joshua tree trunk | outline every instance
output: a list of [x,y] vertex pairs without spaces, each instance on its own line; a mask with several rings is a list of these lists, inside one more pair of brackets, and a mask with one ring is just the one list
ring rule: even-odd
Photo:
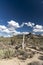
[[23,38],[22,47],[23,51],[25,47],[24,38],[25,40],[25,35],[23,33]]

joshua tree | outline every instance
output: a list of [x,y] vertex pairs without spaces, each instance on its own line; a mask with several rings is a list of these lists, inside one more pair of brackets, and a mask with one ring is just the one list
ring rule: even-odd
[[25,45],[24,40],[25,42],[24,38],[25,40],[25,35],[23,33],[23,37],[22,48],[24,51]]

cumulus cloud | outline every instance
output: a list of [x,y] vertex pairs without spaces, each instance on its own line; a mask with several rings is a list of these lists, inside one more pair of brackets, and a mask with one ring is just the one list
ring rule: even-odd
[[32,27],[36,24],[30,22],[26,23],[23,22],[20,26],[19,23],[13,20],[10,21],[8,21],[8,25],[7,26],[3,25],[0,25],[0,32],[2,32],[7,34],[9,35],[4,35],[5,37],[8,36],[10,37],[10,35],[14,35],[21,34],[28,34],[30,32],[22,32],[15,30],[18,28],[20,28],[24,26],[25,25],[29,27],[29,26]]
[[11,37],[11,35],[7,34],[9,35],[4,35],[4,37]]
[[[8,21],[8,25],[6,26],[5,25],[0,25],[0,30],[1,32],[8,34],[7,36],[10,37],[11,35],[18,35],[18,34],[28,34],[29,32],[21,32],[16,30],[16,29],[23,27],[25,24],[26,26],[30,27],[34,30],[32,30],[33,34],[36,34],[36,32],[43,32],[43,26],[42,25],[35,25],[35,23],[32,23],[32,22],[26,22],[25,23],[23,22],[20,26],[18,22],[11,20],[11,21]],[[6,36],[6,35],[5,36]]]
[[17,28],[20,28],[24,26],[25,25],[30,26],[31,27],[35,25],[35,24],[30,22],[26,23],[23,22],[20,26],[19,23],[15,21],[12,20],[8,22],[8,27],[9,25],[8,30],[11,32],[9,33],[13,33],[15,35],[20,34],[24,34],[22,33],[27,34],[29,33],[27,32],[23,32],[21,33],[20,31],[16,31]]
[[8,21],[8,25],[11,27],[18,28],[23,27],[25,25],[32,27],[35,25],[34,23],[30,22],[26,23],[28,22],[24,23],[24,21],[20,26],[18,22],[11,20],[12,21]]
[[18,22],[12,20],[8,22],[8,25],[15,28],[19,28],[20,27]]
[[33,31],[36,32],[43,32],[43,26],[41,25],[35,25],[37,26],[33,27]]
[[4,30],[2,30],[2,32],[9,33],[11,32],[7,29]]
[[2,25],[0,25],[0,31],[2,28],[2,30],[6,29],[6,26]]
[[9,33],[10,32],[7,28],[6,26],[2,25],[0,25],[0,31],[2,32]]
[[[20,32],[15,30],[20,27],[19,23],[16,22],[12,20],[8,22],[8,27],[4,25],[0,25],[0,32],[1,32],[5,33],[9,35],[10,34],[20,34]],[[5,36],[6,36],[6,35],[5,34]]]
[[37,32],[43,32],[43,29],[35,29],[32,31]]
[[32,27],[36,24],[29,22],[27,23],[24,24],[31,27]]
[[25,34],[29,34],[29,32],[17,32],[13,34],[15,35],[22,34],[20,35]]
[[29,34],[29,32],[23,32],[20,34]]
[[37,25],[33,28],[42,29],[43,27],[42,25]]
[[20,27],[19,23],[16,22],[12,20],[8,22],[8,27],[4,25],[0,25],[0,31],[8,34],[16,33],[20,33],[19,32],[15,30]]

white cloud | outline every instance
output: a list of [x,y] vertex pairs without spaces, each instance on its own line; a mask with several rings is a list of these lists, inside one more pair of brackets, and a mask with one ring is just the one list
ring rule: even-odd
[[17,30],[13,27],[9,27],[8,29],[10,32],[11,33],[15,33],[16,31]]
[[37,26],[33,27],[33,31],[36,32],[43,32],[43,26],[41,25],[35,25]]
[[11,27],[12,27],[16,28],[14,29],[22,27],[25,25],[32,27],[35,25],[34,23],[30,22],[26,23],[28,22],[24,23],[24,21],[20,26],[18,22],[11,20],[12,21],[8,21],[8,25]]
[[[18,28],[23,27],[26,23],[22,23],[20,26],[19,23],[12,20],[10,21],[9,21],[7,26],[3,25],[0,25],[0,32],[6,33],[7,34],[3,35],[5,37],[9,37],[13,35],[24,34],[28,34],[30,32],[22,32],[15,30]],[[30,26],[31,26],[30,22],[29,25]],[[27,24],[28,24],[29,23],[27,23]],[[33,25],[33,24],[32,23],[32,25]]]
[[0,31],[1,29],[4,30],[6,29],[6,26],[2,25],[0,25]]
[[15,28],[19,28],[20,27],[18,22],[12,20],[8,22],[8,25]]
[[42,25],[37,25],[33,28],[42,29],[43,27]]
[[[8,28],[11,34],[12,33],[15,35],[20,34],[24,34],[22,33],[27,34],[30,32],[23,32],[21,33],[20,31],[16,31],[17,28],[20,28],[24,26],[25,24],[26,26],[26,23],[22,23],[20,26],[19,23],[16,22],[12,20],[8,22],[9,27]],[[30,25],[31,27],[30,23],[29,21],[29,27]],[[31,24],[34,25],[32,22]],[[28,23],[27,22],[27,24],[28,24]]]
[[17,28],[21,27],[18,25],[20,24],[12,20],[8,22],[8,27],[3,25],[0,25],[0,31],[5,33],[10,34],[16,33],[16,34],[20,32],[16,31],[16,27]]
[[0,25],[0,30],[1,32],[10,33],[10,32],[7,28],[6,26],[2,25]]
[[34,32],[43,32],[43,29],[33,29]]
[[[8,22],[8,27],[3,25],[0,25],[0,32],[1,32],[5,33],[9,35],[10,33],[10,35],[13,34],[11,35],[16,34],[14,35],[19,34],[22,32],[16,31],[16,27],[17,28],[21,27],[18,25],[20,24],[12,20]],[[6,36],[6,35],[5,34],[5,36]]]
[[43,32],[43,26],[41,25],[35,25],[35,23],[29,22],[27,23],[26,21],[25,23],[23,22],[20,26],[18,22],[11,20],[12,21],[8,21],[8,25],[7,26],[3,25],[0,25],[0,31],[4,33],[9,34],[4,36],[9,36],[10,37],[12,35],[24,34],[28,34],[30,32],[22,32],[15,30],[22,27],[25,25],[29,27],[32,27],[33,31],[32,30],[33,34],[36,34],[36,32]]
[[14,35],[23,34],[29,34],[29,32],[18,32],[14,33]]
[[23,32],[20,34],[29,34],[29,32]]
[[2,32],[9,33],[11,32],[7,29],[4,30],[2,30]]
[[24,24],[31,27],[32,27],[36,24],[29,22],[27,23]]
[[22,23],[20,26],[18,22],[11,20],[12,21],[8,21],[8,25],[7,26],[3,25],[0,25],[0,31],[9,35],[3,35],[6,36],[14,35],[21,34],[28,34],[30,32],[22,32],[15,30],[18,28],[20,28],[24,26],[25,25],[30,26],[31,27],[35,25],[35,24],[30,22],[26,23]]
[[4,35],[4,37],[11,37],[11,35],[7,34],[9,35]]
[[15,35],[21,34],[21,32],[17,31],[14,33],[12,34]]

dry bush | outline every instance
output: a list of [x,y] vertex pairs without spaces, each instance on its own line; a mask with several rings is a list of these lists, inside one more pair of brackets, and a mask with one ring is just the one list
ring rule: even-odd
[[4,52],[1,48],[0,53],[0,59],[4,58]]
[[14,57],[15,53],[14,49],[8,49],[4,51],[4,58],[9,58]]
[[28,65],[43,65],[41,62],[35,61],[33,62],[26,64]]
[[43,56],[39,56],[39,58],[37,59],[43,60]]
[[28,53],[27,52],[22,50],[18,50],[19,56],[18,54],[18,59],[25,60],[28,58]]
[[15,53],[14,49],[2,49],[4,50],[0,50],[0,59],[4,59],[14,57]]

